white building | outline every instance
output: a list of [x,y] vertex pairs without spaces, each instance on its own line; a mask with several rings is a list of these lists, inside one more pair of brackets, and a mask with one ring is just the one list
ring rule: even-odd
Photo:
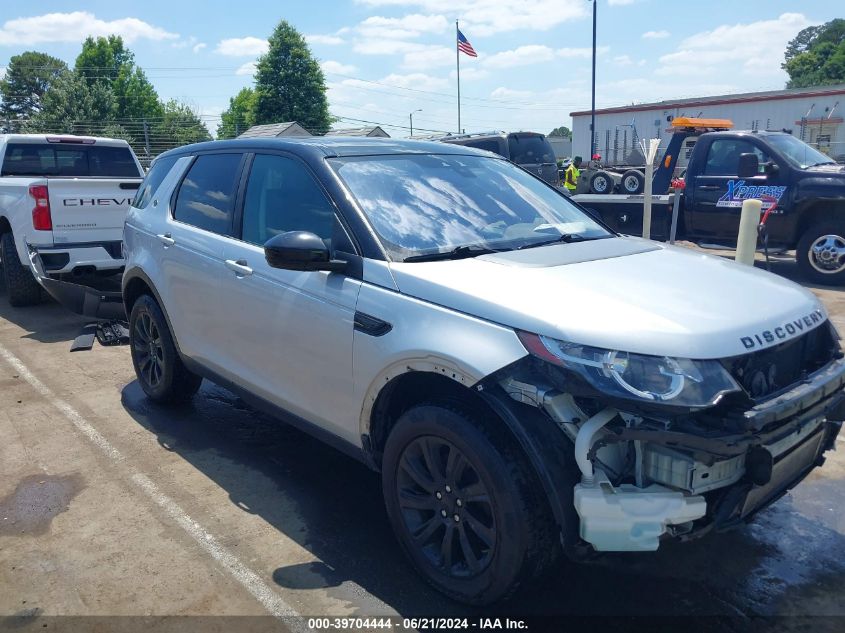
[[[680,116],[731,119],[735,129],[789,130],[792,134],[835,158],[845,158],[845,126],[842,121],[845,110],[845,85],[808,88],[672,100],[596,110],[596,141],[597,151],[607,163],[639,162],[636,156],[630,156],[639,139],[660,137],[662,152],[671,136],[671,120]],[[586,160],[590,155],[590,110],[570,113],[573,119],[573,154],[583,156]]]

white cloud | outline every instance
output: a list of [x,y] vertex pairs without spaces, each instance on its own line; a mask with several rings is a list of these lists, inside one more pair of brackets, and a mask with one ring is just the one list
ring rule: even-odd
[[352,75],[358,71],[357,66],[346,64],[332,60],[328,60],[321,63],[322,70],[326,73],[345,75]]
[[0,67],[0,80],[1,80],[5,77],[7,70],[7,68],[5,67]]
[[[461,67],[461,79],[462,83],[466,81],[472,81],[484,79],[490,77],[490,72],[486,70],[475,67]],[[450,79],[457,79],[457,73],[455,69],[450,72]]]
[[489,56],[483,60],[484,66],[492,68],[509,68],[543,62],[552,60],[555,56],[555,52],[552,48],[542,45],[524,45],[513,50],[503,51]]
[[430,15],[413,14],[398,18],[390,18],[379,16],[372,16],[366,19],[358,25],[357,30],[364,38],[405,39],[414,38],[426,33],[442,33],[450,27],[448,20],[442,15]]
[[356,41],[353,45],[353,51],[360,54],[369,55],[392,55],[416,52],[425,50],[426,46],[416,42],[407,42],[399,40],[387,40],[376,38]]
[[516,98],[521,99],[526,99],[536,96],[530,91],[509,89],[509,88],[502,86],[495,89],[489,94],[492,99],[503,100],[507,100]]
[[612,62],[617,66],[630,66],[634,63],[632,59],[627,55],[614,56]]
[[201,50],[207,47],[207,44],[202,42],[193,46],[192,51],[195,53],[197,53]]
[[256,62],[252,61],[244,64],[236,70],[235,74],[240,76],[247,75],[251,76],[255,74],[256,70]]
[[220,54],[228,56],[253,56],[262,54],[266,52],[268,47],[267,40],[255,37],[249,36],[248,37],[223,39],[219,42],[215,51]]
[[803,14],[785,13],[775,19],[759,21],[747,24],[723,25],[711,31],[704,31],[691,36],[681,42],[677,51],[660,57],[660,66],[655,73],[660,75],[679,76],[684,74],[707,75],[718,75],[731,78],[738,73],[754,76],[758,86],[765,80],[786,77],[780,66],[780,61],[787,43],[801,30],[812,24]]
[[562,23],[589,15],[589,4],[580,0],[356,0],[357,3],[370,7],[399,6],[420,8],[426,12],[448,14],[450,18],[459,17],[461,21],[461,29],[471,42],[473,36],[484,36],[521,29],[540,30],[549,30]]
[[426,46],[410,52],[406,52],[403,57],[402,68],[409,70],[424,70],[441,67],[455,65],[455,49],[442,46]]
[[27,46],[38,43],[49,42],[78,42],[86,36],[106,36],[111,34],[120,35],[128,45],[139,39],[148,39],[157,41],[178,39],[179,35],[133,17],[122,18],[108,21],[97,18],[93,13],[81,11],[66,13],[51,13],[38,16],[7,20],[0,29],[0,45],[13,46]]
[[379,83],[405,88],[413,88],[417,90],[434,91],[443,90],[449,86],[449,82],[444,78],[431,76],[424,73],[412,73],[407,75],[395,74],[390,74],[379,81]]
[[333,45],[339,45],[345,42],[343,38],[336,35],[315,34],[305,35],[306,41],[310,44]]
[[643,33],[641,37],[644,39],[662,39],[670,37],[670,32],[666,30],[651,30]]

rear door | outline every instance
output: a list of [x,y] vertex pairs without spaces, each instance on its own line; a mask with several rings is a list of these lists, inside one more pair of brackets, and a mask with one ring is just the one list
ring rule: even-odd
[[508,135],[509,156],[510,160],[552,184],[559,184],[559,178],[555,156],[552,146],[543,134],[521,134],[517,133]]
[[239,305],[223,293],[222,282],[228,272],[224,264],[223,255],[225,240],[233,235],[234,211],[244,157],[241,152],[198,155],[188,169],[173,198],[172,211],[157,236],[163,283],[157,286],[183,353],[220,373],[230,364],[222,343],[231,337],[248,317]]

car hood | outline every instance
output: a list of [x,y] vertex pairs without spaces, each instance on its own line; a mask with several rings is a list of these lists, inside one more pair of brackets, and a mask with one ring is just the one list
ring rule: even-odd
[[770,347],[819,326],[827,318],[821,303],[812,293],[794,283],[764,271],[696,251],[633,238],[619,238],[563,244],[457,260],[390,264],[399,291],[414,297],[513,328],[578,343],[645,354],[704,359],[729,357]]

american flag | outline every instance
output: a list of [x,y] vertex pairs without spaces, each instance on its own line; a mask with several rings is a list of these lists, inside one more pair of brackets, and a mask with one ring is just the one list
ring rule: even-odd
[[477,57],[477,53],[469,42],[459,29],[457,32],[457,44],[458,50],[466,54],[471,57]]

